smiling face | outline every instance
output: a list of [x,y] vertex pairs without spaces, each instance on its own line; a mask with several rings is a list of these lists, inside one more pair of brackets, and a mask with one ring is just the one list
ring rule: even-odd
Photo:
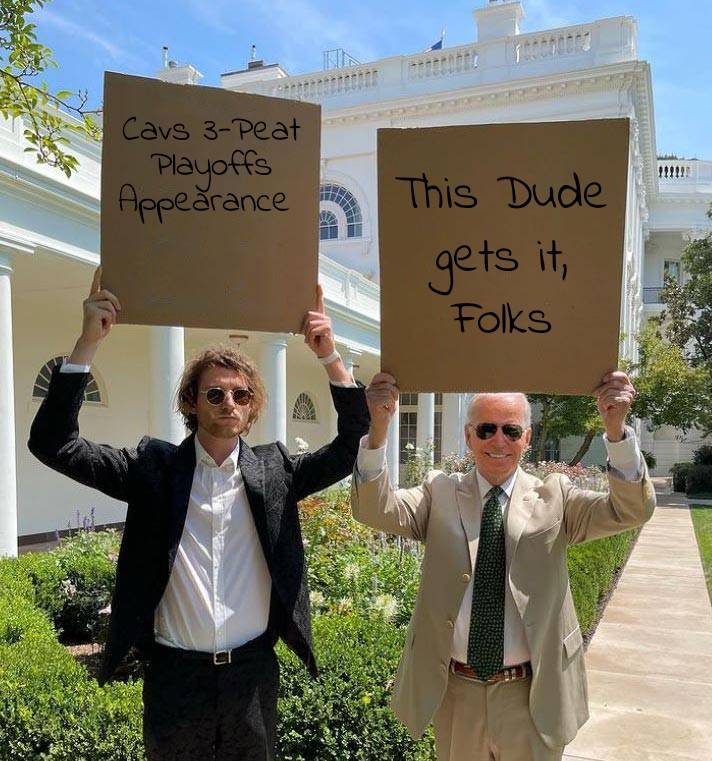
[[249,388],[248,383],[242,374],[237,371],[222,367],[208,367],[201,373],[198,385],[198,392],[195,404],[190,408],[197,418],[198,430],[220,439],[233,439],[240,435],[247,426],[252,402],[242,406],[235,403],[231,394],[227,393],[222,403],[218,405],[212,405],[207,400],[204,392],[213,387],[219,387],[226,391],[230,391],[235,388]]
[[[526,426],[525,404],[522,398],[516,395],[492,395],[479,395],[471,408],[469,421],[465,428],[466,443],[473,455],[476,466],[481,475],[492,485],[501,485],[516,470],[523,455],[529,445],[531,437],[531,428]],[[479,423],[497,423],[498,429],[491,438],[483,440],[477,437],[475,429]],[[500,427],[507,424],[519,425],[526,430],[518,441],[512,441],[504,435]]]

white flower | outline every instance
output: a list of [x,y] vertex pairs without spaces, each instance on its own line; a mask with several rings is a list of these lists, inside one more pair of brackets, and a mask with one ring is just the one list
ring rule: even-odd
[[376,596],[372,603],[373,610],[387,621],[391,621],[397,612],[398,604],[397,599],[393,596],[388,594],[384,594]]
[[348,563],[344,568],[344,577],[348,580],[352,580],[356,579],[359,575],[360,569],[357,563]]
[[337,613],[342,614],[346,614],[350,613],[353,609],[353,600],[348,597],[344,597],[339,600],[336,605],[336,609]]
[[77,591],[77,587],[68,579],[64,579],[61,583],[64,593],[70,598],[74,597]]
[[411,442],[407,442],[409,443],[406,443],[404,448],[407,450],[414,450],[415,448],[415,447]]
[[324,596],[321,592],[317,591],[312,591],[309,596],[311,605],[315,607],[320,607],[324,605],[325,600]]
[[309,447],[309,443],[303,439],[299,437],[295,437],[295,441],[297,448],[297,453],[302,453],[308,451]]

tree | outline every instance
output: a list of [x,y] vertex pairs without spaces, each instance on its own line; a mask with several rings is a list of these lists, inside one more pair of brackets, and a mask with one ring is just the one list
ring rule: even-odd
[[534,457],[537,462],[543,460],[546,441],[552,438],[561,438],[569,436],[584,436],[583,442],[569,464],[574,466],[583,458],[596,434],[602,432],[603,426],[597,410],[596,401],[592,396],[569,396],[533,394],[528,397],[532,404],[541,404],[541,410],[537,446]]
[[[682,255],[682,266],[687,275],[686,283],[678,283],[667,277],[662,293],[662,300],[667,304],[658,321],[659,330],[663,330],[670,343],[678,347],[692,367],[706,369],[708,381],[705,397],[709,401],[712,397],[712,232],[703,237],[689,242]],[[706,435],[712,433],[712,409],[709,405],[697,424]],[[712,220],[712,204],[706,215]]]
[[638,335],[639,351],[639,361],[629,368],[637,393],[631,412],[638,418],[648,420],[653,428],[668,425],[686,431],[703,423],[712,402],[709,371],[705,366],[692,366],[687,360],[681,347],[663,340],[655,321],[649,321]]
[[45,5],[46,0],[0,0],[0,113],[6,119],[13,117],[23,119],[25,123],[24,136],[30,145],[26,151],[35,153],[38,162],[57,167],[69,177],[78,164],[77,158],[64,150],[69,143],[68,135],[73,133],[92,139],[100,139],[100,131],[86,107],[88,96],[86,91],[75,93],[67,91],[50,92],[46,83],[39,79],[42,72],[57,65],[50,49],[37,42],[34,24],[27,21],[26,16]]

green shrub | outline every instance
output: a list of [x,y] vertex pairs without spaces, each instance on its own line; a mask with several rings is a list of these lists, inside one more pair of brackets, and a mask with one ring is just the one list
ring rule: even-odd
[[584,635],[589,633],[596,620],[599,604],[609,589],[616,572],[624,565],[638,531],[637,529],[613,536],[600,539],[584,544],[574,545],[568,548],[568,564],[572,594],[581,630]]
[[58,548],[48,553],[29,553],[21,557],[20,563],[34,586],[36,603],[50,616],[65,642],[88,642],[93,639],[101,624],[99,612],[109,604],[115,577],[115,563],[118,552],[118,535],[116,531],[108,530],[103,532],[81,531],[63,541]]
[[377,620],[368,621],[355,616],[321,616],[314,619],[314,638],[321,677],[316,682],[308,677],[293,655],[282,646],[278,647],[282,672],[279,706],[278,758],[284,761],[378,761],[397,758],[401,761],[424,761],[434,758],[431,736],[419,741],[412,740],[403,726],[393,716],[389,707],[390,687],[404,641],[404,630]]
[[30,759],[69,761],[138,761],[142,758],[140,684],[117,684],[101,688],[58,642],[55,631],[46,613],[33,604],[34,588],[24,569],[24,559],[0,559],[0,758],[4,761],[26,761]]
[[712,466],[712,445],[703,445],[693,452],[693,460],[696,465],[705,465]]
[[641,453],[649,470],[651,470],[655,468],[657,464],[657,460],[653,453],[646,450],[641,450]]
[[691,462],[675,463],[670,469],[670,473],[672,474],[673,482],[673,490],[676,492],[685,492],[687,475],[691,468],[694,467],[694,463]]
[[693,495],[712,493],[712,465],[706,465],[700,464],[694,466],[688,471],[686,481],[686,494]]

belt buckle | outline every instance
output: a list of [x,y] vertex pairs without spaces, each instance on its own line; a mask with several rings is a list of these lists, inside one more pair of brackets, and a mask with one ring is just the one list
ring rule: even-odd
[[213,661],[214,665],[222,665],[231,664],[231,650],[225,650],[213,653]]

